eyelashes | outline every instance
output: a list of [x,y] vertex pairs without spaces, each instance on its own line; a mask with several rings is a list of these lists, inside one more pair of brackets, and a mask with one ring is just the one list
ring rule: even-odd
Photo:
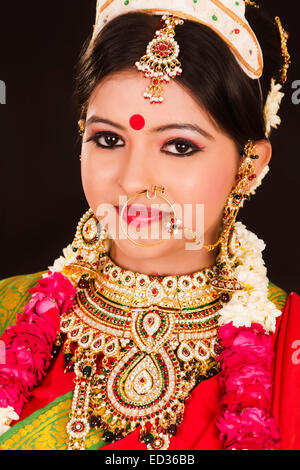
[[[93,141],[97,147],[109,149],[114,149],[120,147],[124,147],[125,143],[121,137],[114,133],[112,133],[107,131],[103,131],[95,134],[86,140],[86,142],[88,142]],[[122,140],[124,144],[120,145],[116,145],[117,140]]]
[[[161,151],[166,154],[177,157],[185,157],[190,156],[198,152],[203,151],[203,149],[191,141],[187,139],[183,138],[176,138],[167,142],[162,146]],[[121,136],[118,135],[118,134],[107,131],[102,131],[95,134],[88,138],[85,142],[92,142],[99,148],[112,150],[116,150],[117,148],[124,147],[125,143]],[[167,147],[173,147],[177,153],[172,152],[164,149]],[[121,141],[121,145],[117,145],[119,141]],[[187,153],[186,152],[189,148],[191,151]]]

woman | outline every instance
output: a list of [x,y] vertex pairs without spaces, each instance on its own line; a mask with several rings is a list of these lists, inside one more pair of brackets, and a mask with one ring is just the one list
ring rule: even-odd
[[[79,64],[76,94],[81,113],[80,132],[83,138],[81,159],[83,187],[91,209],[80,220],[73,243],[46,273],[9,279],[2,282],[3,304],[7,311],[2,339],[5,345],[5,362],[1,367],[1,449],[297,449],[300,444],[298,426],[299,408],[296,404],[299,325],[296,320],[300,301],[298,294],[285,292],[268,281],[262,255],[265,244],[236,219],[239,210],[260,184],[269,167],[272,149],[268,136],[278,122],[277,112],[282,96],[279,83],[285,83],[289,59],[286,43],[287,37],[279,19],[268,21],[253,2],[212,1],[184,2],[166,0],[163,12],[156,1],[137,0],[128,2],[100,1],[92,40],[82,55]],[[247,17],[256,32],[257,38],[244,17],[245,3]],[[25,293],[30,286],[31,298]]]

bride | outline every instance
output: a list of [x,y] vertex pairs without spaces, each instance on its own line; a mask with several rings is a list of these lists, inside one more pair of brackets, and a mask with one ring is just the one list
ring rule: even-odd
[[5,358],[0,365],[0,449],[299,449],[300,443],[297,384],[299,380],[298,353],[300,297],[286,292],[269,281],[262,254],[266,244],[236,219],[239,211],[260,185],[269,168],[272,152],[270,133],[280,122],[278,111],[290,61],[286,33],[279,18],[269,19],[253,1],[213,0],[99,0],[92,38],[86,43],[78,64],[76,96],[80,112],[79,130],[82,137],[81,168],[83,186],[90,210],[81,217],[72,243],[48,271],[2,280],[1,301],[4,313],[2,344]]

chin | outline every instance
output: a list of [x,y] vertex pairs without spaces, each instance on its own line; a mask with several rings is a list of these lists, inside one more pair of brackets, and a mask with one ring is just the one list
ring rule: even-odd
[[[159,257],[170,256],[176,253],[179,248],[179,245],[182,245],[182,240],[167,240],[160,245],[154,246],[139,246],[130,241],[131,240],[125,239],[127,240],[118,240],[113,242],[123,254],[127,257],[135,259],[154,259]],[[146,244],[151,245],[151,243],[155,243],[157,240],[142,240],[137,240],[137,242]],[[114,252],[114,248],[112,246],[112,252]]]

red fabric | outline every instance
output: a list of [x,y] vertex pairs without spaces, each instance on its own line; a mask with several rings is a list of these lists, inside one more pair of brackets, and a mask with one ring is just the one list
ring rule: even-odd
[[[299,402],[300,390],[300,297],[293,292],[289,296],[281,316],[277,321],[277,327],[272,339],[275,352],[273,364],[274,383],[273,388],[273,414],[280,423],[282,439],[281,450],[300,450],[300,406]],[[192,393],[190,399],[186,404],[185,416],[182,423],[179,427],[176,436],[172,437],[170,444],[170,450],[217,450],[222,449],[222,443],[219,439],[217,429],[215,425],[215,419],[219,412],[220,392],[217,375],[199,384]],[[57,397],[74,389],[74,373],[63,373],[63,357],[61,352],[39,387],[34,390],[31,401],[25,405],[21,416],[22,420],[36,410],[49,404]],[[139,428],[121,440],[107,445],[99,449],[110,450],[129,450],[146,449],[146,445],[138,441]],[[294,344],[298,340],[298,356]]]

